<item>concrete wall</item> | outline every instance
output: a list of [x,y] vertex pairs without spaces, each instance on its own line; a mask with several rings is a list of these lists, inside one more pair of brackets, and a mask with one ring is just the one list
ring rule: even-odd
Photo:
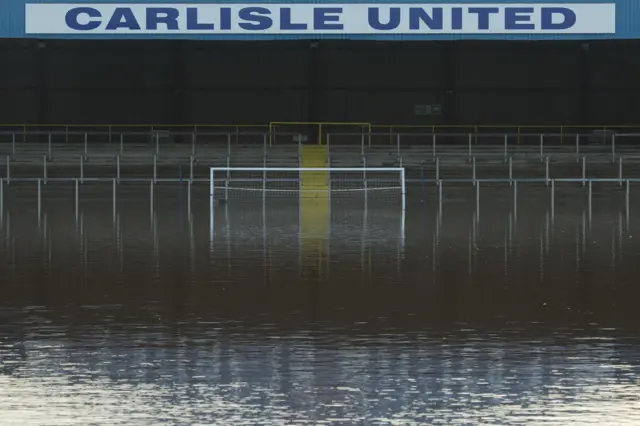
[[[273,121],[361,121],[385,124],[637,124],[640,105],[640,41],[558,42],[373,42],[326,41],[313,46],[305,41],[259,42],[100,41],[68,41],[0,40],[0,49],[3,59],[0,69],[0,123],[123,123],[193,124],[218,123],[258,124]],[[414,116],[414,104],[442,103],[445,112],[439,118]]]

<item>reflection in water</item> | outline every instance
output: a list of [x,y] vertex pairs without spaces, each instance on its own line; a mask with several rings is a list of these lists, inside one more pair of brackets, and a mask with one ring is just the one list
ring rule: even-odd
[[196,189],[156,187],[151,216],[147,197],[137,189],[121,189],[115,212],[111,195],[96,194],[80,203],[76,221],[74,198],[47,187],[40,210],[32,198],[13,193],[0,219],[0,290],[0,409],[7,424],[69,425],[104,424],[462,424],[639,424],[638,369],[636,246],[638,226],[628,217],[635,207],[617,193],[593,193],[593,199],[578,189],[562,189],[550,200],[549,190],[521,187],[517,188],[438,188],[409,199],[405,225],[396,206],[383,200],[341,200],[303,216],[293,200],[247,200],[216,207],[211,219],[207,198]]

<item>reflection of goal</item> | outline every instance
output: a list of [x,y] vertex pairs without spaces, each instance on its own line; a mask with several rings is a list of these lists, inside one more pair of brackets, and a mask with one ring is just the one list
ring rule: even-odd
[[270,122],[269,126],[270,144],[278,143],[297,142],[305,142],[315,144],[329,144],[331,139],[331,143],[344,144],[363,144],[369,142],[372,127],[371,123],[357,122]]
[[228,201],[250,197],[262,197],[266,198],[279,197],[314,198],[349,198],[359,195],[391,202],[396,202],[404,213],[406,205],[405,174],[404,168],[259,168],[243,167],[233,168],[215,167],[210,169],[210,199],[212,207],[216,201]]

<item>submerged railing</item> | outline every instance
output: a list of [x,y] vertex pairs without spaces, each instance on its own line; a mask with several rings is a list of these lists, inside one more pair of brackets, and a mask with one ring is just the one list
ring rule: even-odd
[[[407,133],[364,132],[337,132],[324,134],[319,143],[327,146],[329,152],[358,152],[362,154],[379,150],[384,150],[399,159],[418,152],[423,157],[451,156],[471,158],[477,156],[507,157],[517,155],[538,156],[542,161],[546,156],[563,155],[573,155],[577,162],[583,154],[610,155],[614,162],[617,156],[634,154],[640,151],[640,133],[619,133],[605,132],[568,134],[564,133],[426,133],[415,132]],[[270,133],[249,131],[231,132],[118,131],[14,131],[0,131],[0,156],[35,156],[46,155],[51,158],[58,153],[66,155],[80,154],[87,158],[91,155],[119,155],[136,154],[188,156],[211,155],[219,157],[226,151],[225,155],[230,157],[237,151],[245,151],[249,147],[253,147],[253,155],[261,149],[265,156],[280,149],[293,149],[309,140],[301,132],[284,132]]]

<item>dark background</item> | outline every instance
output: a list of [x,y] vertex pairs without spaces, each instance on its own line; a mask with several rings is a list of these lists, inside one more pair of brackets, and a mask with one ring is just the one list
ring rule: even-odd
[[[66,41],[0,40],[2,63],[0,70],[0,123],[10,124],[264,124],[273,121],[316,121],[369,122],[376,124],[490,124],[494,125],[559,124],[635,124],[640,114],[640,41],[554,42],[474,42],[470,41],[440,42],[279,41],[257,42],[163,41]],[[441,104],[444,112],[438,117],[415,116],[414,104]]]

